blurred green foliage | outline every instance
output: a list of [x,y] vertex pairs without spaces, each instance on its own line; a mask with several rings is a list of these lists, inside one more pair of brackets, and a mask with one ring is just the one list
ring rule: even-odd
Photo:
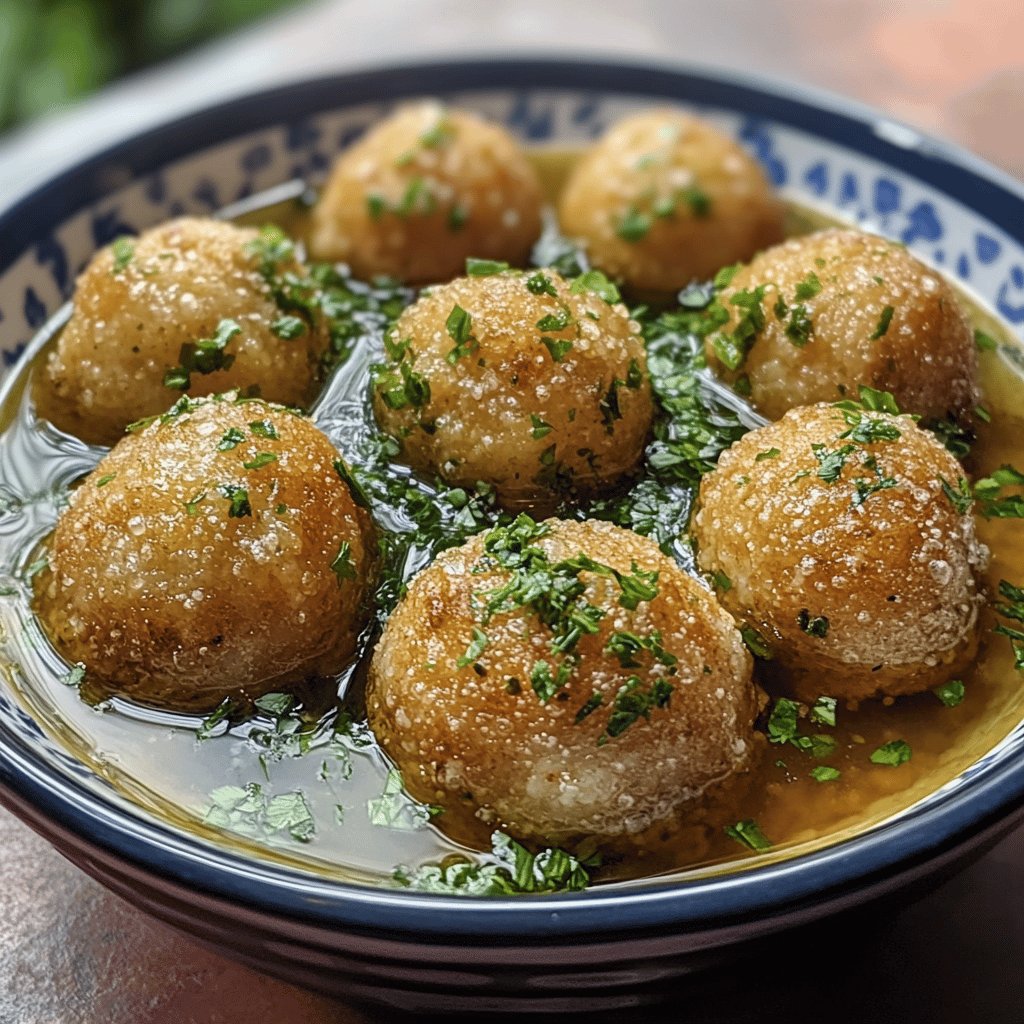
[[0,0],[0,131],[54,109],[88,93],[115,78],[176,54],[271,12],[296,4],[297,0],[87,0]]

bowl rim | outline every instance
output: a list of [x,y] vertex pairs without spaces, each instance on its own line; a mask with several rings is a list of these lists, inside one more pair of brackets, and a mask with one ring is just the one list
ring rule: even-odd
[[[706,878],[639,882],[545,897],[450,897],[347,883],[248,858],[183,833],[95,793],[80,782],[49,767],[2,714],[0,726],[0,793],[14,808],[24,802],[83,841],[191,891],[201,891],[276,917],[314,921],[324,926],[438,939],[498,936],[547,940],[574,935],[666,928],[691,931],[707,924],[771,915],[904,871],[908,864],[923,863],[1024,806],[1024,751],[998,750],[975,775],[929,802],[869,831],[811,853]],[[581,56],[534,59],[495,58],[421,62],[302,80],[239,96],[144,131],[86,158],[0,211],[0,238],[25,240],[18,250],[8,244],[0,258],[0,275],[55,226],[106,195],[103,170],[115,163],[136,178],[178,159],[257,130],[344,106],[446,92],[558,89],[641,96],[713,106],[780,123],[875,158],[947,194],[999,226],[1005,234],[1024,246],[1024,185],[976,157],[868,107],[817,89],[783,83],[767,77],[665,62],[643,63]]]

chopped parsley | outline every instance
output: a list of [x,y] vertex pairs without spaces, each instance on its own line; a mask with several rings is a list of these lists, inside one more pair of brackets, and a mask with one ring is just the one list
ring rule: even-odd
[[774,655],[769,643],[757,629],[745,624],[741,629],[741,636],[746,646],[754,656],[764,660],[772,660]]
[[810,710],[810,720],[816,722],[835,728],[836,720],[837,699],[826,695],[820,695]]
[[874,331],[870,336],[869,340],[877,340],[885,336],[888,331],[895,311],[894,307],[887,305],[883,309],[876,327]]
[[238,486],[225,484],[217,488],[220,492],[229,502],[228,516],[234,518],[248,517],[252,515],[252,510],[247,489]]
[[955,707],[959,705],[963,702],[965,694],[965,688],[964,683],[960,680],[951,680],[947,682],[932,688],[932,693],[947,707]]
[[237,428],[231,427],[222,436],[217,445],[217,451],[227,451],[232,449],[245,440],[245,436],[243,432]]
[[73,664],[69,670],[61,678],[61,682],[70,687],[79,687],[86,675],[86,666],[81,661]]
[[614,283],[610,281],[604,273],[599,270],[593,269],[585,272],[573,279],[570,285],[570,293],[575,294],[582,294],[586,292],[594,293],[610,305],[618,302],[622,299],[619,290]]
[[531,414],[531,435],[534,440],[538,440],[547,436],[553,429],[551,425],[536,414]]
[[775,459],[782,453],[777,447],[772,447],[758,453],[755,458],[755,462],[758,462]]
[[635,243],[643,240],[649,232],[652,225],[652,219],[650,215],[639,210],[635,207],[630,207],[615,225],[615,233],[623,240],[631,243]]
[[548,275],[541,271],[536,271],[527,278],[525,283],[528,290],[535,295],[547,295],[557,298],[559,293],[552,280]]
[[406,830],[417,830],[425,827],[432,817],[440,813],[440,808],[419,803],[409,796],[404,789],[400,772],[393,769],[388,773],[382,795],[367,801],[367,809],[370,823],[377,826]]
[[301,336],[307,329],[306,320],[293,315],[283,315],[272,322],[270,326],[271,333],[284,340],[292,340]]
[[113,259],[112,274],[117,275],[125,270],[134,257],[135,251],[135,244],[133,238],[126,236],[120,236],[111,245]]
[[977,481],[974,486],[974,496],[978,500],[980,513],[987,518],[1024,518],[1024,494],[1017,493],[1006,495],[1002,493],[1005,487],[1024,487],[1024,473],[1010,465],[1004,464],[988,476]]
[[976,346],[979,351],[995,351],[999,348],[997,340],[983,330],[975,329],[974,334],[974,338]]
[[816,443],[811,445],[812,451],[819,464],[816,476],[828,483],[834,483],[839,479],[849,456],[857,450],[855,445],[851,444],[842,445],[839,449],[831,451],[827,450],[824,444]]
[[399,887],[449,895],[486,896],[503,896],[526,893],[536,894],[584,890],[590,882],[588,868],[599,864],[597,857],[582,861],[562,850],[548,848],[534,854],[501,832],[492,834],[492,852],[481,862],[458,856],[446,858],[441,864],[424,864],[413,870],[403,866],[396,869],[392,878]]
[[[729,303],[737,308],[739,315],[735,327],[730,331],[717,331],[710,336],[711,345],[719,361],[730,370],[735,371],[741,366],[758,335],[765,325],[765,317],[763,302],[766,286],[762,285],[752,290],[739,290],[729,297]],[[717,300],[711,306],[717,305]]]
[[351,559],[351,544],[347,541],[341,541],[337,554],[330,566],[331,571],[335,573],[339,586],[346,580],[354,580],[356,576],[356,571]]
[[651,711],[656,708],[664,708],[669,704],[674,688],[673,684],[662,678],[655,679],[647,688],[643,688],[641,679],[637,676],[631,676],[615,695],[605,732],[598,741],[600,745],[620,735],[641,718],[649,719]]
[[509,263],[502,261],[483,259],[467,258],[465,268],[467,276],[483,277],[496,275],[508,271],[510,267]]
[[[999,593],[1003,601],[994,605],[995,612],[1002,617],[1011,621],[1024,623],[1024,588],[1016,586],[1004,579],[999,582]],[[1014,667],[1019,671],[1024,672],[1024,629],[1000,623],[994,628],[994,632],[1009,639],[1014,657]]]
[[279,439],[279,435],[273,424],[268,420],[251,421],[248,425],[250,430],[253,435],[268,439],[276,440]]
[[816,782],[822,783],[834,781],[840,778],[841,774],[840,770],[827,765],[817,765],[811,770],[810,775]]
[[227,346],[232,339],[243,331],[241,327],[234,319],[226,318],[220,321],[213,337],[200,339],[193,343],[189,342],[182,345],[179,354],[179,365],[166,371],[163,381],[164,386],[173,389],[185,391],[191,386],[191,373],[209,374],[221,370],[229,369],[235,360],[235,355],[226,353]]
[[820,280],[814,272],[810,272],[803,281],[796,286],[795,293],[795,301],[800,302],[813,298],[819,294],[823,288]]
[[250,460],[243,462],[243,468],[250,470],[254,470],[259,469],[278,460],[277,454],[270,452],[260,452]]
[[472,316],[457,303],[452,309],[446,320],[446,331],[455,344],[452,350],[446,356],[446,360],[454,366],[462,356],[471,355],[479,346],[477,340],[472,333]]
[[115,479],[117,473],[103,474],[96,482],[96,487],[100,488],[105,486]]
[[964,515],[970,512],[973,505],[973,494],[970,484],[966,478],[960,476],[955,487],[948,482],[943,476],[938,477],[943,492],[959,514]]
[[541,340],[551,355],[554,362],[562,362],[567,354],[573,347],[573,341],[561,340],[548,337],[542,337]]
[[910,746],[902,738],[885,743],[870,754],[870,761],[874,764],[891,766],[895,767],[903,764],[911,760],[912,754]]
[[489,641],[487,634],[475,626],[473,629],[473,638],[463,655],[458,658],[456,664],[460,669],[476,663],[487,646]]
[[278,794],[268,798],[259,784],[250,783],[243,787],[228,785],[214,790],[210,795],[210,803],[204,820],[215,827],[251,835],[286,831],[296,841],[305,843],[312,840],[316,831],[312,813],[303,794],[298,791]]
[[755,852],[762,852],[771,849],[772,845],[754,820],[746,819],[724,828],[725,834],[741,845]]
[[407,338],[399,342],[385,336],[385,351],[388,361],[371,365],[371,379],[376,392],[389,408],[397,410],[407,407],[420,408],[430,402],[430,387],[428,381],[411,368],[415,357],[410,348],[411,339]]

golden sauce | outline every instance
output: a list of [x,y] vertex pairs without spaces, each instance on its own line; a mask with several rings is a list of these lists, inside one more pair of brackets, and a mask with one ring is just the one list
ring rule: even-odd
[[[114,699],[93,708],[61,680],[68,668],[53,651],[28,607],[28,586],[0,598],[0,669],[23,705],[54,741],[84,763],[120,797],[191,833],[260,856],[349,880],[379,883],[390,879],[396,864],[415,865],[465,851],[398,796],[398,828],[373,824],[374,809],[387,787],[389,766],[367,733],[344,739],[342,749],[331,748],[329,721],[299,757],[286,739],[277,739],[284,753],[278,758],[247,724],[200,741],[196,738],[197,719],[142,709]],[[1008,641],[991,633],[994,616],[986,610],[979,658],[963,679],[967,693],[962,705],[948,709],[932,693],[838,709],[836,728],[814,727],[836,739],[836,751],[822,762],[791,746],[767,745],[755,769],[708,809],[704,824],[671,823],[651,831],[628,857],[617,850],[594,878],[599,882],[655,875],[718,872],[789,856],[859,833],[903,811],[951,781],[1024,721],[1024,675],[1015,671]],[[21,569],[30,562],[57,515],[62,491],[95,463],[95,453],[54,433],[37,417],[27,382],[42,358],[38,353],[32,364],[22,366],[0,418],[6,466],[21,466],[38,484],[2,536],[18,548]],[[981,352],[982,388],[993,422],[981,425],[968,468],[979,477],[1006,462],[1024,466],[1024,371],[1024,348],[1000,322],[965,297],[975,323],[1001,342],[999,352]],[[313,841],[301,844],[283,831],[247,836],[212,826],[207,820],[214,789],[257,782],[265,796],[301,791],[317,825]],[[1024,527],[1019,520],[979,520],[979,534],[993,551],[986,580],[991,593],[1002,578],[1024,583]],[[533,157],[550,199],[556,196],[576,155],[556,150],[536,150]],[[725,835],[722,827],[741,819],[755,819],[774,847],[756,856]],[[299,238],[307,218],[299,204],[285,203],[239,219],[255,222],[275,221]],[[913,759],[897,768],[870,763],[871,751],[896,738],[909,743]],[[821,212],[791,206],[789,230],[795,235],[836,221]],[[809,772],[823,762],[842,771],[838,780],[819,784]]]

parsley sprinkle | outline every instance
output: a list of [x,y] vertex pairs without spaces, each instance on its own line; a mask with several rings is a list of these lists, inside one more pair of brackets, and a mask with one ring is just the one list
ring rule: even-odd
[[619,290],[600,270],[592,269],[574,278],[570,286],[570,293],[575,294],[581,294],[585,292],[591,292],[597,295],[610,305],[619,302],[621,298]]
[[224,433],[217,445],[217,451],[227,451],[232,449],[245,440],[245,436],[243,431],[233,427]]
[[747,625],[741,628],[741,635],[745,644],[754,656],[766,660],[771,660],[774,656],[769,643],[757,629]]
[[459,231],[466,223],[469,217],[468,211],[461,204],[455,204],[449,211],[447,217],[447,226],[450,231],[454,233]]
[[777,458],[781,453],[780,449],[773,447],[756,454],[755,462],[760,462]]
[[562,340],[542,336],[541,340],[551,355],[554,362],[561,362],[573,347],[572,341]]
[[964,515],[970,512],[973,504],[973,495],[970,484],[965,477],[959,477],[955,488],[942,476],[938,477],[943,492],[959,514]]
[[86,674],[86,667],[83,663],[79,662],[72,665],[69,671],[61,677],[61,682],[70,687],[78,687],[84,679]]
[[795,301],[800,302],[813,298],[819,294],[823,288],[820,280],[814,272],[810,272],[805,279],[796,286],[795,293]]
[[183,344],[179,354],[180,365],[165,372],[163,383],[165,387],[183,391],[189,389],[191,382],[190,373],[208,374],[221,370],[226,370],[234,363],[235,357],[225,352],[227,346],[232,339],[243,331],[241,327],[234,319],[225,318],[219,322],[214,336]]
[[446,359],[450,364],[455,365],[461,357],[470,354],[478,348],[478,343],[472,332],[472,316],[464,309],[456,303],[446,320],[446,329],[448,334],[455,343],[453,349],[446,355]]
[[509,264],[504,261],[471,258],[467,258],[465,267],[467,276],[480,277],[493,276],[509,270]]
[[532,426],[531,435],[533,439],[538,440],[543,438],[549,434],[553,428],[550,424],[545,421],[535,414],[531,414],[531,422]]
[[748,849],[758,852],[769,850],[772,845],[755,821],[748,819],[737,822],[735,825],[727,826],[723,829],[726,835]]
[[252,510],[247,489],[229,484],[225,484],[218,488],[223,497],[229,500],[230,504],[228,512],[229,517],[236,518],[251,516]]
[[384,197],[379,194],[371,193],[366,196],[366,207],[371,220],[377,221],[381,219],[387,211],[388,205]]
[[528,290],[535,295],[541,295],[545,294],[557,298],[558,292],[553,282],[549,276],[541,271],[537,271],[528,277],[525,282]]
[[105,474],[98,479],[96,483],[96,488],[104,487],[115,478],[116,474]]
[[351,559],[351,544],[347,541],[342,541],[335,559],[330,564],[331,571],[335,573],[339,586],[346,580],[354,580],[356,576],[356,571]]
[[190,500],[185,503],[186,514],[190,517],[196,517],[199,511],[198,506],[206,497],[206,491],[197,494]]
[[610,739],[618,737],[641,718],[649,719],[652,709],[667,707],[675,687],[663,678],[656,678],[645,691],[641,686],[641,678],[632,675],[616,694],[605,732],[599,739],[598,744],[602,745]]
[[469,666],[477,662],[489,642],[487,634],[475,626],[473,629],[473,639],[467,648],[465,653],[457,659],[456,664],[459,669]]
[[279,440],[279,435],[273,424],[268,420],[259,420],[248,423],[250,431],[253,435],[269,439]]
[[828,782],[837,780],[841,776],[841,772],[837,769],[833,767],[825,765],[818,765],[813,768],[810,773],[811,777],[816,781],[820,783]]
[[979,329],[974,330],[974,338],[976,346],[979,351],[996,351],[998,348],[998,343],[994,337]]
[[911,760],[912,754],[910,746],[902,738],[887,743],[876,749],[870,756],[870,761],[875,764],[897,767]]
[[250,460],[243,463],[243,468],[250,470],[256,470],[276,461],[278,457],[275,453],[267,452],[260,452]]
[[[995,612],[1004,618],[1018,622],[1024,622],[1024,588],[1015,586],[1004,579],[999,582],[999,594],[1008,603],[999,603],[994,605]],[[1017,671],[1024,671],[1024,630],[1000,624],[994,627],[994,632],[1007,637],[1010,641],[1015,660],[1014,666]]]
[[810,717],[811,721],[818,722],[827,726],[835,727],[836,723],[837,698],[823,695],[818,697],[810,712]]
[[133,239],[125,235],[116,239],[111,245],[111,249],[113,256],[113,265],[111,273],[115,275],[122,273],[134,257],[135,248]]
[[306,330],[306,322],[298,316],[286,315],[278,318],[271,323],[270,327],[271,333],[284,340],[292,340],[302,335]]
[[574,724],[579,724],[602,705],[604,696],[595,690],[585,704],[580,707],[574,718]]
[[952,680],[932,688],[932,693],[947,707],[955,707],[962,703],[965,695],[965,688],[964,683],[960,680]]
[[643,213],[632,206],[623,216],[615,226],[615,233],[626,242],[635,243],[644,239],[650,230],[652,223],[650,215]]
[[1020,494],[1003,495],[1001,490],[1006,487],[1024,487],[1024,474],[1011,465],[1005,464],[988,476],[977,481],[974,487],[974,494],[979,503],[981,514],[986,518],[1024,518],[1024,495]]
[[774,705],[768,721],[768,736],[771,743],[781,744],[792,741],[798,734],[798,702],[785,698],[779,698]]
[[881,338],[888,332],[894,313],[894,307],[890,306],[884,306],[877,325],[874,331],[870,336],[869,340],[877,340]]
[[856,451],[856,446],[852,444],[847,444],[834,451],[827,451],[822,443],[811,444],[812,451],[819,464],[816,476],[828,483],[834,483],[839,479],[849,455]]
[[713,579],[716,587],[723,592],[727,592],[732,589],[732,584],[731,580],[726,573],[720,570],[716,570],[713,574]]

